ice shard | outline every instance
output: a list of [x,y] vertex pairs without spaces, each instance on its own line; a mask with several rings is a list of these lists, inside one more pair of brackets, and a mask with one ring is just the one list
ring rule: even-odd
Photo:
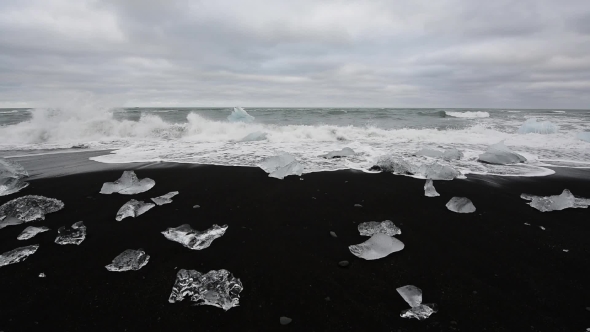
[[470,213],[475,212],[476,209],[472,202],[467,198],[463,197],[453,197],[446,205],[447,208],[451,211],[458,213]]
[[422,290],[416,286],[410,285],[405,285],[407,286],[400,287],[396,289],[397,291],[402,297],[411,307],[410,309],[404,310],[401,312],[400,316],[404,318],[415,318],[421,320],[428,318],[432,314],[437,312],[437,308],[436,304],[422,304]]
[[418,173],[428,179],[437,180],[452,180],[460,176],[461,172],[449,166],[436,163],[433,163],[428,165],[422,165],[419,169]]
[[0,178],[12,177],[13,178],[23,178],[29,175],[23,166],[16,162],[11,161],[4,158],[0,158]]
[[31,245],[14,249],[4,253],[0,255],[0,267],[19,262],[23,261],[29,256],[35,253],[39,247],[37,243],[36,245]]
[[79,245],[85,238],[86,234],[86,228],[81,220],[80,221],[67,228],[63,226],[58,229],[58,235],[56,239],[55,238],[55,243],[62,245],[71,244]]
[[575,197],[569,190],[565,189],[560,195],[546,196],[547,197],[540,196],[536,196],[528,194],[522,194],[520,198],[531,201],[529,204],[532,207],[542,212],[561,210],[568,208],[587,208],[590,204],[590,199],[584,198]]
[[379,233],[389,235],[387,236],[392,236],[401,234],[401,229],[396,226],[391,220],[386,220],[382,222],[371,221],[369,222],[363,222],[358,225],[358,229],[361,236],[372,236]]
[[17,218],[9,216],[0,221],[0,229],[1,229],[8,226],[14,225],[18,225],[23,223],[23,221]]
[[507,147],[504,145],[503,141],[489,146],[485,153],[478,156],[478,161],[485,163],[502,165],[511,164],[522,163],[527,161],[527,159],[521,155],[513,152]]
[[267,133],[259,131],[257,131],[252,133],[251,133],[246,136],[239,141],[241,142],[258,141],[267,139]]
[[15,193],[25,188],[30,184],[26,182],[25,182],[20,178],[8,177],[4,177],[6,178],[0,178],[0,196],[5,196],[10,194]]
[[355,153],[353,149],[346,147],[338,151],[332,151],[320,156],[321,157],[328,159],[337,158],[341,158],[354,155]]
[[254,121],[255,118],[246,112],[243,108],[239,107],[234,107],[233,112],[226,118],[231,122],[244,122],[248,123]]
[[414,153],[414,155],[418,155],[425,156],[433,158],[440,158],[443,156],[443,152],[438,150],[428,148],[424,148]]
[[147,191],[155,185],[155,181],[149,178],[146,178],[139,180],[134,172],[135,171],[124,171],[122,176],[114,182],[108,182],[104,183],[101,189],[100,194],[109,194],[116,193],[128,195],[140,193]]
[[348,246],[351,253],[360,258],[367,260],[373,260],[385,257],[394,252],[400,251],[404,248],[404,244],[397,239],[381,233],[374,234],[370,239],[360,244]]
[[542,134],[547,134],[556,133],[559,127],[549,121],[543,121],[537,122],[536,118],[530,118],[525,121],[521,126],[518,131],[519,134],[535,133]]
[[178,190],[173,192],[169,192],[169,193],[155,198],[151,198],[152,201],[158,205],[162,205],[172,203],[172,197],[173,197],[179,194]]
[[425,196],[428,197],[436,197],[440,196],[438,192],[436,190],[434,186],[433,181],[432,179],[427,179],[425,184],[424,186]]
[[31,238],[35,236],[40,233],[45,232],[51,230],[47,227],[43,226],[41,227],[29,226],[22,231],[21,234],[18,235],[17,239],[20,240],[26,240]]
[[399,174],[412,175],[415,171],[415,167],[408,162],[402,158],[391,155],[386,155],[378,158],[375,164],[371,169],[385,172],[391,172],[395,174]]
[[210,271],[207,273],[203,274],[195,270],[189,270],[181,269],[177,274],[175,283],[169,298],[169,303],[174,303],[183,300],[185,296],[190,296],[190,300],[197,303],[197,305],[212,305],[223,309],[226,311],[239,305],[239,295],[243,288],[242,284],[239,278],[235,278],[229,271],[223,269]]
[[169,240],[177,242],[190,249],[195,250],[201,250],[209,247],[214,240],[224,235],[224,234],[228,227],[228,225],[219,226],[215,224],[210,228],[204,231],[200,232],[191,228],[189,224],[184,224],[175,228],[169,228],[161,233]]
[[[60,210],[64,207],[64,203],[56,199],[41,196],[29,195],[14,199],[0,206],[0,221],[3,221],[7,218],[15,218],[20,220],[23,222],[30,222],[39,219],[44,220],[46,214],[55,212]],[[0,224],[0,228],[5,227]]]
[[152,203],[146,203],[142,201],[138,201],[132,198],[131,200],[124,204],[118,211],[116,216],[116,220],[119,221],[127,217],[137,217],[142,214],[146,212],[156,205]]
[[415,286],[411,285],[405,285],[407,286],[400,287],[396,289],[397,291],[402,297],[411,307],[415,307],[419,306],[422,302],[422,290],[419,288]]
[[271,177],[279,179],[285,179],[283,178],[290,175],[294,175],[301,176],[303,172],[303,166],[296,161],[293,161],[287,165],[276,170],[269,174],[269,177]]
[[460,160],[464,156],[462,152],[459,150],[455,148],[451,148],[445,150],[441,158],[447,161],[456,160]]
[[104,267],[108,270],[115,272],[120,272],[134,270],[138,270],[145,266],[148,263],[150,256],[145,253],[142,249],[135,250],[131,249],[127,249],[113,259],[112,263]]

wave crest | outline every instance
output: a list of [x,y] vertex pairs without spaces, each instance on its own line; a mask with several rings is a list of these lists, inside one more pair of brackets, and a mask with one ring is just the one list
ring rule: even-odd
[[447,116],[458,118],[486,118],[490,117],[489,113],[484,111],[472,111],[460,112],[444,111]]

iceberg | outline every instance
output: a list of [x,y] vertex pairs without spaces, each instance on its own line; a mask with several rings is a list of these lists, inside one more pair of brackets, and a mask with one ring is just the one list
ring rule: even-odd
[[541,196],[536,196],[528,194],[522,194],[520,198],[531,201],[529,204],[532,207],[542,212],[561,210],[568,208],[587,208],[590,204],[590,199],[584,198],[580,198],[576,197],[566,188],[560,195],[548,196],[545,197]]
[[[29,195],[14,199],[0,206],[0,221],[4,221],[7,218],[16,218],[23,222],[30,222],[39,219],[44,220],[46,214],[55,212],[60,210],[64,207],[64,203],[56,199],[33,195]],[[5,227],[0,225],[0,228]]]
[[418,174],[423,175],[426,179],[439,180],[452,180],[460,176],[461,172],[449,166],[436,163],[433,163],[429,165],[422,165],[419,169]]
[[49,228],[44,226],[40,227],[29,226],[22,231],[21,234],[18,235],[17,239],[20,240],[26,240],[32,238],[38,234],[44,232],[51,230]]
[[184,224],[175,228],[169,228],[161,233],[169,240],[177,242],[190,249],[195,250],[201,250],[209,247],[214,240],[224,235],[224,234],[228,227],[228,225],[219,226],[215,224],[210,228],[202,232],[197,231],[193,229],[188,224]]
[[453,197],[446,205],[447,208],[451,211],[458,213],[470,213],[475,212],[476,209],[472,202],[467,198],[463,197]]
[[226,118],[231,122],[244,122],[248,123],[253,121],[255,118],[247,113],[243,108],[239,107],[234,107],[233,112]]
[[438,150],[426,148],[424,148],[414,153],[414,155],[418,155],[425,156],[433,158],[440,158],[443,156],[443,152]]
[[109,194],[116,193],[129,195],[134,194],[141,193],[149,190],[155,185],[155,181],[149,178],[146,178],[139,180],[134,172],[135,171],[124,171],[122,176],[114,182],[108,182],[104,183],[101,189],[100,194]]
[[534,118],[526,120],[521,126],[518,131],[519,134],[535,133],[542,134],[551,134],[557,132],[558,128],[559,127],[549,121],[536,122],[538,121]]
[[71,244],[79,245],[85,238],[86,234],[86,228],[82,221],[73,224],[70,229],[63,226],[58,229],[58,235],[56,239],[55,238],[55,243],[62,245]]
[[10,194],[15,193],[25,188],[30,184],[26,182],[25,182],[20,178],[11,177],[8,177],[4,178],[0,178],[0,196],[5,196]]
[[131,200],[124,204],[118,211],[116,216],[116,220],[119,221],[127,217],[137,217],[142,214],[146,212],[156,205],[151,203],[146,203],[142,201],[138,201],[132,198]]
[[266,140],[267,138],[267,133],[261,132],[262,131],[258,131],[251,133],[246,136],[240,140],[238,141],[243,142],[255,141]]
[[577,134],[577,138],[584,141],[589,142],[590,142],[590,132],[580,132]]
[[0,178],[12,177],[13,178],[21,178],[28,177],[28,173],[23,166],[18,163],[8,160],[4,158],[0,158]]
[[341,150],[337,151],[332,151],[320,156],[321,157],[328,159],[337,158],[341,158],[354,155],[355,153],[353,149],[346,147]]
[[301,176],[303,172],[303,166],[296,161],[293,161],[287,165],[276,170],[269,174],[269,177],[271,177],[279,179],[285,179],[283,178],[290,175],[294,175]]
[[507,147],[504,145],[503,141],[489,146],[485,153],[479,155],[478,161],[485,163],[502,165],[511,164],[522,163],[527,161],[527,159],[521,155],[513,152]]
[[386,155],[378,158],[378,159],[373,167],[371,167],[371,170],[374,170],[386,172],[391,172],[396,174],[414,175],[414,167],[409,163],[402,158],[396,157],[392,155]]
[[169,193],[155,198],[151,198],[151,200],[155,203],[160,206],[161,205],[172,203],[172,199],[171,198],[179,194],[178,190],[173,192],[169,192]]
[[451,148],[445,150],[442,156],[442,159],[447,161],[456,160],[460,160],[464,155],[461,151],[455,148]]
[[197,305],[212,305],[223,309],[226,311],[239,305],[239,295],[243,288],[242,284],[239,278],[235,278],[229,271],[223,269],[210,271],[207,273],[203,274],[195,270],[189,270],[181,269],[177,274],[175,283],[173,287],[168,302],[173,303],[183,300],[185,296],[191,296],[190,300],[197,303]]
[[104,266],[109,271],[118,272],[134,270],[138,270],[145,266],[148,263],[150,256],[145,253],[142,249],[136,250],[128,249],[123,252],[114,258],[111,264]]
[[433,180],[431,179],[427,179],[425,184],[424,186],[425,196],[428,197],[437,197],[441,195],[436,191],[436,190],[433,184]]
[[403,310],[400,315],[403,318],[415,318],[421,320],[428,318],[432,314],[437,312],[437,308],[436,304],[422,304],[422,290],[416,286],[410,285],[405,285],[407,286],[400,287],[396,289],[397,291],[402,297],[410,306],[410,309]]
[[385,257],[394,252],[401,251],[404,247],[404,243],[383,233],[378,233],[373,235],[370,239],[360,244],[349,246],[349,249],[352,254],[360,258],[367,260],[373,260]]
[[363,222],[358,225],[358,229],[361,236],[371,236],[378,233],[385,234],[389,236],[392,236],[401,234],[401,229],[398,228],[391,220],[386,220],[382,222],[371,221],[369,222]]
[[36,245],[31,245],[14,249],[4,253],[0,255],[0,267],[23,261],[29,256],[35,253],[39,247],[37,243]]

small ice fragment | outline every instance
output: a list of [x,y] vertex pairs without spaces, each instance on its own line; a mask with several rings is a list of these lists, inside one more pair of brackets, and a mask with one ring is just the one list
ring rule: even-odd
[[438,180],[452,180],[460,176],[461,172],[449,166],[435,163],[428,165],[422,165],[419,169],[418,173],[422,175],[427,179]]
[[58,229],[58,235],[56,239],[55,238],[55,243],[62,245],[71,244],[79,245],[85,238],[86,234],[86,228],[82,221],[73,224],[70,229],[63,226]]
[[391,172],[397,174],[411,175],[415,173],[415,167],[408,162],[402,158],[397,157],[392,155],[386,155],[378,158],[375,164],[371,169],[385,172]]
[[361,208],[364,207],[360,204],[354,204],[354,207],[358,207]]
[[258,131],[251,133],[246,136],[240,140],[238,141],[243,142],[255,141],[266,140],[267,138],[267,133],[261,132],[262,131]]
[[243,122],[247,123],[252,122],[255,118],[247,113],[243,108],[239,107],[234,107],[233,112],[226,118],[231,122]]
[[557,132],[558,128],[559,127],[549,121],[545,121],[539,122],[534,118],[530,118],[525,121],[521,126],[518,131],[519,134],[535,133],[542,134],[549,134]]
[[41,278],[45,278],[46,277],[45,273],[40,273],[39,276]]
[[424,148],[414,153],[414,155],[418,155],[425,156],[433,158],[440,158],[443,156],[443,152],[438,150],[428,148]]
[[31,226],[26,227],[17,238],[19,240],[25,240],[29,239],[33,237],[39,233],[45,232],[51,229],[48,229],[50,228],[43,226],[39,227]]
[[369,222],[363,222],[358,225],[358,229],[361,236],[371,236],[380,233],[385,234],[389,236],[393,236],[401,234],[401,230],[390,220],[386,220],[382,222],[371,221]]
[[320,156],[321,157],[328,159],[337,158],[341,158],[354,155],[355,153],[353,149],[346,147],[341,150],[337,151],[332,151]]
[[113,182],[108,182],[104,183],[101,189],[100,194],[109,194],[116,193],[128,195],[140,193],[147,191],[155,185],[155,181],[149,178],[146,178],[139,180],[134,172],[135,171],[124,171],[121,177],[117,180]]
[[400,251],[404,248],[404,244],[397,239],[381,233],[374,234],[370,239],[360,244],[348,246],[351,253],[360,258],[367,260],[373,260],[382,258],[394,252]]
[[422,302],[422,290],[419,288],[415,286],[411,285],[405,285],[407,286],[400,287],[396,289],[397,291],[402,297],[411,307],[415,307],[419,306]]
[[287,325],[291,323],[292,321],[292,319],[288,317],[283,316],[281,317],[280,318],[280,324],[283,325]]
[[569,252],[569,250],[567,249],[563,249],[563,252]]
[[193,208],[200,208],[200,205],[194,205]]
[[282,179],[287,176],[292,175],[296,175],[301,176],[303,172],[303,166],[296,161],[293,161],[287,165],[278,169],[273,172],[269,174],[269,177],[277,178],[278,179]]
[[301,177],[300,180],[301,181],[305,180]]
[[151,198],[152,201],[158,205],[162,205],[172,203],[172,197],[173,197],[179,194],[178,190],[173,192],[169,192],[169,193],[155,198]]
[[432,303],[430,304],[424,304],[405,310],[401,312],[400,317],[405,318],[415,318],[419,320],[423,320],[428,318],[429,316],[438,311],[437,305]]
[[6,177],[4,178],[0,178],[0,196],[4,196],[15,193],[25,188],[30,184],[28,183],[23,181],[22,179],[13,177]]
[[333,238],[337,238],[337,236],[335,232],[331,231],[330,230],[330,234]]
[[528,194],[522,194],[520,198],[531,201],[529,204],[532,207],[542,212],[561,210],[568,208],[587,208],[590,204],[590,199],[582,198],[575,197],[567,188],[560,195],[548,196],[545,197],[541,196],[536,196]]
[[530,226],[530,224],[528,223],[524,223],[524,225]]
[[337,264],[341,267],[347,267],[349,266],[349,262],[347,261],[341,261]]
[[478,156],[478,161],[485,163],[502,165],[511,164],[522,163],[527,161],[527,159],[521,155],[513,152],[507,147],[504,145],[503,141],[489,146],[485,153]]
[[185,296],[191,296],[190,300],[195,302],[199,305],[212,305],[223,309],[228,310],[239,305],[239,293],[244,289],[239,278],[235,278],[229,271],[222,269],[209,271],[206,275],[194,270],[190,270],[180,269],[177,274],[176,280],[169,298],[169,302],[172,303],[183,300]]
[[443,154],[442,158],[447,161],[456,160],[460,160],[464,156],[462,152],[459,150],[455,148],[449,148],[451,149],[446,149]]
[[104,267],[109,271],[118,272],[134,270],[138,270],[145,266],[148,263],[150,256],[145,253],[142,249],[136,250],[131,249],[127,249],[113,259],[112,263]]
[[476,211],[476,209],[472,202],[467,198],[463,197],[453,197],[446,205],[447,208],[451,211],[458,213],[471,213],[475,211]]
[[538,227],[542,230],[544,230],[546,229],[542,226],[540,226]]
[[[52,213],[60,210],[64,207],[64,203],[56,199],[33,195],[29,195],[14,199],[0,206],[0,220],[4,220],[8,217],[12,217],[20,220],[23,222],[30,222],[38,219],[45,220],[45,214]],[[0,228],[6,227],[0,224]]]
[[436,190],[433,184],[433,180],[431,179],[427,179],[425,185],[424,184],[425,196],[428,197],[435,197],[440,196],[438,192]]
[[215,224],[210,228],[202,232],[192,229],[189,224],[184,224],[175,228],[169,228],[161,233],[169,240],[177,242],[190,249],[195,250],[201,250],[209,247],[214,240],[224,235],[224,234],[228,227],[228,225],[219,226]]
[[39,247],[37,243],[36,245],[31,245],[14,249],[4,253],[0,255],[0,267],[19,262],[23,261],[29,256],[35,253]]
[[127,217],[137,217],[142,214],[146,212],[156,205],[151,203],[146,203],[142,201],[138,201],[132,198],[131,200],[124,204],[118,211],[116,216],[116,220],[119,221]]
[[16,162],[14,162],[4,158],[0,158],[0,178],[10,177],[17,178],[21,178],[28,177],[28,173],[23,166]]

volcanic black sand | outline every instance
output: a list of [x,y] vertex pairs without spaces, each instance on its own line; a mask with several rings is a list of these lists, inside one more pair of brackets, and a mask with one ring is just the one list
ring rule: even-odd
[[[590,197],[590,171],[557,169],[556,176],[530,178],[469,176],[466,180],[434,181],[440,198],[424,198],[423,180],[389,174],[367,174],[353,170],[308,174],[277,181],[258,168],[157,164],[152,166],[128,164],[116,169],[30,180],[31,186],[18,193],[0,198],[0,204],[28,193],[61,199],[66,208],[39,221],[0,229],[0,252],[35,243],[41,244],[39,250],[25,261],[0,268],[0,331],[522,331],[584,331],[590,327],[590,225],[588,209],[572,209],[543,214],[518,197],[524,192],[539,195],[559,194],[566,187],[579,196]],[[204,271],[227,269],[244,283],[239,306],[226,311],[213,306],[193,306],[191,301],[171,304],[167,301],[177,273],[180,268]],[[380,260],[365,261],[352,255],[347,246],[367,240],[357,232],[358,222],[391,220],[403,230],[397,238],[405,243],[405,249]],[[160,231],[186,223],[201,231],[214,224],[229,225],[227,232],[207,249],[195,252],[165,238]],[[135,169],[138,176],[155,179],[155,188],[137,195],[99,195],[102,183],[119,179],[122,169]],[[400,312],[409,307],[395,289],[408,284],[422,288],[425,303],[437,303],[440,311],[424,321],[400,318]],[[170,205],[157,206],[140,217],[114,221],[117,210],[131,198],[145,201],[172,191],[181,192]],[[140,271],[110,272],[103,267],[124,250],[143,248],[152,258]],[[82,220],[87,227],[87,238],[79,245],[55,245],[56,229]],[[470,197],[478,211],[471,214],[457,214],[446,210],[445,203],[453,196]],[[28,225],[49,226],[51,230],[24,242],[15,237]],[[281,315],[294,319],[289,326],[279,325]],[[343,259],[351,262],[345,269],[337,264]]]

